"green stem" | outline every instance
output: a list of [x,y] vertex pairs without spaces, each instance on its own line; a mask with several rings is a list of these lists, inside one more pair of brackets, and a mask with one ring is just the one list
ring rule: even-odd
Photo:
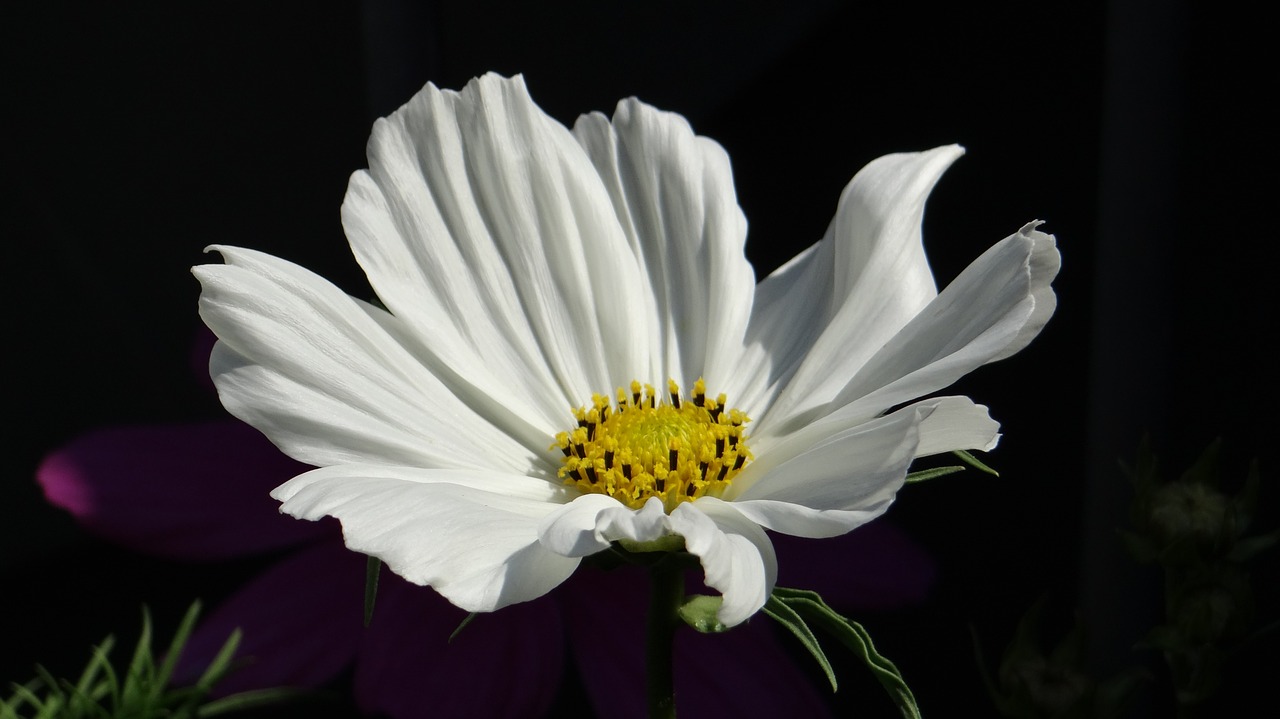
[[676,716],[673,677],[673,642],[676,630],[680,622],[677,612],[684,598],[684,585],[683,570],[679,562],[661,561],[651,568],[651,590],[648,622],[647,653],[647,679],[649,716],[653,719],[672,719]]

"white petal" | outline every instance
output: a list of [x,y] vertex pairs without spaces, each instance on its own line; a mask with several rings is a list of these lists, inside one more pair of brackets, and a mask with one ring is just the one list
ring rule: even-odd
[[587,494],[547,516],[538,529],[543,543],[551,551],[573,557],[586,556],[607,548],[612,541],[624,539],[645,542],[676,534],[684,537],[686,549],[700,559],[707,584],[725,595],[718,618],[729,626],[736,625],[756,612],[764,603],[776,580],[776,559],[771,543],[763,530],[728,504],[714,500],[701,499],[692,503],[683,503],[668,516],[658,498],[651,498],[640,510],[633,510],[605,495]]
[[769,529],[799,536],[822,537],[844,533],[884,512],[903,483],[909,464],[917,454],[920,424],[936,409],[936,404],[922,403],[873,420],[848,426],[824,421],[777,441],[775,445],[761,450],[757,458],[740,473],[723,497],[746,516]]
[[759,429],[828,403],[869,358],[937,294],[923,250],[921,228],[926,198],[946,168],[964,152],[955,145],[918,153],[888,155],[871,162],[854,177],[841,196],[836,215],[825,237],[800,268],[791,268],[764,281],[759,292],[777,297],[769,302],[760,302],[748,334],[749,345],[748,362],[764,364],[752,374],[767,376],[767,387],[783,387],[776,403],[760,420]]
[[551,432],[561,429],[572,408],[648,372],[648,332],[638,331],[629,316],[645,305],[637,283],[618,281],[639,274],[635,258],[616,220],[609,197],[588,158],[567,129],[544,114],[530,99],[522,79],[489,75],[471,82],[460,94],[428,86],[397,112],[376,124],[368,148],[370,168],[353,176],[343,208],[343,225],[375,291],[391,311],[416,329],[431,365],[446,382],[464,384],[537,419]]
[[975,404],[968,397],[944,397],[921,401],[912,406],[917,408],[932,407],[918,427],[919,441],[916,450],[916,457],[929,456],[957,450],[974,450],[989,451],[994,449],[999,439],[999,423],[990,418],[987,406]]
[[[612,497],[604,494],[587,493],[547,516],[539,527],[539,535],[550,550],[566,556],[577,557],[587,556],[608,548],[612,540],[622,537],[609,537],[601,529],[606,520],[602,516],[605,512],[645,515],[629,538],[647,541],[667,533],[664,513],[660,502],[656,502],[656,516],[653,503],[648,503],[638,512],[629,509]],[[610,526],[616,525],[618,520],[607,520]]]
[[650,329],[659,342],[652,356],[655,383],[673,378],[687,386],[702,375],[710,387],[724,388],[735,373],[754,290],[754,274],[743,253],[747,223],[736,200],[729,159],[722,147],[707,138],[696,136],[684,118],[630,99],[619,102],[611,121],[597,113],[581,117],[575,127],[576,137],[586,149],[611,196],[617,217],[640,263],[649,295],[647,305],[655,306],[659,325]]
[[991,450],[997,444],[999,425],[987,415],[987,409],[962,396],[927,399],[870,422],[833,414],[765,447],[760,459],[747,467],[735,480],[726,496],[743,515],[775,531],[806,537],[827,537],[843,534],[875,518],[886,511],[901,486],[911,459],[961,449]]
[[998,243],[977,259],[869,361],[830,404],[850,415],[873,416],[887,408],[944,388],[975,368],[1017,352],[1035,337],[1051,315],[1056,301],[1050,285],[1061,264],[1053,236],[1035,230],[1036,222]]
[[414,583],[433,587],[455,605],[469,611],[489,611],[544,595],[567,578],[580,562],[543,548],[537,533],[539,523],[571,494],[540,479],[474,471],[426,470],[368,465],[346,465],[318,469],[296,477],[275,490],[271,496],[283,501],[282,511],[299,518],[315,520],[328,515],[341,521],[347,547],[380,558],[397,574]]
[[[382,312],[354,300],[325,280],[295,265],[259,252],[220,246],[227,265],[201,265],[192,270],[203,285],[199,312],[220,339],[211,359],[211,370],[223,403],[231,413],[262,431],[289,455],[305,463],[316,465],[368,462],[434,467],[467,465],[524,472],[540,462],[537,447],[523,446],[482,418],[443,385],[371,317]],[[525,429],[526,440],[545,442],[546,435]]]
[[684,537],[686,549],[699,558],[704,570],[704,582],[722,593],[723,601],[717,617],[728,626],[735,626],[753,615],[764,605],[776,582],[777,568],[776,556],[771,541],[758,524],[742,514],[732,505],[723,502],[699,500],[679,505],[670,515],[672,528]]

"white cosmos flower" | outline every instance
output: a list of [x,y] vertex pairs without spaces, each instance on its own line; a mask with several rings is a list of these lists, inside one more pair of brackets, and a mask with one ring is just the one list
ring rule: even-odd
[[[632,99],[620,102],[613,116],[586,114],[569,131],[531,101],[522,79],[487,75],[457,93],[427,86],[398,111],[376,123],[368,147],[369,169],[353,174],[341,213],[346,235],[384,309],[351,297],[298,265],[252,250],[218,245],[225,264],[198,265],[201,316],[219,337],[210,365],[223,404],[297,460],[317,467],[273,491],[286,513],[309,520],[337,516],[350,549],[376,556],[408,581],[432,587],[464,610],[486,611],[539,597],[563,582],[585,557],[621,539],[646,542],[677,534],[702,564],[707,585],[724,594],[719,619],[737,625],[762,607],[774,585],[777,561],[765,529],[806,537],[842,535],[886,511],[914,458],[960,449],[991,449],[999,434],[985,407],[956,396],[912,401],[946,387],[973,368],[1014,354],[1037,334],[1056,306],[1050,284],[1060,264],[1053,237],[1028,224],[984,253],[939,294],[923,251],[920,228],[926,196],[947,166],[963,153],[957,146],[877,158],[850,181],[826,236],[758,284],[743,252],[747,225],[735,197],[728,156],[716,142],[695,135],[685,120]],[[678,390],[683,410],[648,408],[649,390],[632,406],[632,381]]]

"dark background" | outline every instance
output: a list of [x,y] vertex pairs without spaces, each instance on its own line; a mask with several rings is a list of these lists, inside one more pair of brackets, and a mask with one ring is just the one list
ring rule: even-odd
[[[102,4],[5,11],[6,192],[7,468],[0,500],[0,682],[27,679],[35,662],[72,674],[103,634],[134,632],[139,603],[151,604],[165,633],[193,596],[216,602],[267,560],[188,566],[141,557],[96,541],[44,502],[32,478],[41,456],[94,427],[213,419],[222,409],[190,375],[198,286],[187,270],[210,242],[250,246],[293,260],[360,294],[364,284],[346,246],[337,216],[348,175],[361,166],[370,121],[393,110],[427,80],[454,89],[487,70],[525,74],[535,101],[563,123],[632,95],[687,116],[698,132],[720,141],[733,159],[740,201],[751,224],[747,250],[760,277],[822,235],[844,183],[866,162],[882,154],[958,141],[969,149],[931,195],[925,243],[941,286],[991,244],[1035,218],[1058,237],[1063,257],[1058,312],[1041,337],[1020,355],[967,377],[958,389],[991,407],[1006,435],[990,459],[1002,478],[967,474],[905,490],[888,518],[913,534],[939,561],[940,581],[927,605],[863,617],[885,654],[898,661],[928,714],[992,713],[973,660],[970,625],[994,662],[1023,610],[1047,595],[1052,639],[1080,608],[1092,629],[1094,667],[1104,673],[1153,658],[1128,648],[1159,615],[1158,575],[1127,561],[1114,534],[1126,516],[1127,484],[1117,467],[1148,431],[1166,466],[1180,470],[1215,436],[1224,437],[1224,465],[1237,477],[1253,456],[1274,479],[1275,394],[1270,339],[1276,334],[1272,149],[1275,50],[1261,23],[1223,3],[1118,1],[911,5],[795,1],[765,8],[729,2],[563,3],[514,10],[498,3],[262,3]],[[1274,672],[1276,652],[1257,647],[1237,663],[1233,691],[1242,707]],[[1264,613],[1275,619],[1276,565],[1273,556],[1254,574]],[[1262,521],[1278,524],[1273,478]],[[839,701],[851,705],[864,686],[851,678]],[[1163,715],[1168,707],[1152,698],[1134,711]],[[867,717],[887,709],[871,694]]]

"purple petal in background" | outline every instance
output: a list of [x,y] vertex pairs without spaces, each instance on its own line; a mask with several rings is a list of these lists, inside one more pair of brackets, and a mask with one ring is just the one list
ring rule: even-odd
[[[719,635],[702,635],[682,626],[678,631],[674,651],[675,690],[678,716],[688,719],[723,717],[825,717],[831,713],[819,695],[820,686],[809,676],[803,673],[784,649],[768,617],[758,615],[745,624]],[[644,570],[628,567],[606,572],[581,570],[559,590],[573,654],[591,702],[600,717],[642,719],[647,715],[644,656],[649,578]],[[701,593],[691,576],[688,592]]]
[[116,543],[146,553],[180,559],[221,559],[289,545],[332,534],[332,525],[301,522],[279,514],[278,503],[268,495],[271,489],[308,468],[284,456],[257,431],[235,420],[197,424],[108,428],[87,433],[45,458],[36,475],[49,501],[71,512],[86,529]]
[[552,599],[544,598],[476,616],[451,642],[448,638],[467,616],[429,588],[414,586],[384,570],[381,579],[373,620],[360,646],[355,682],[357,702],[365,712],[383,712],[394,719],[417,719],[421,717],[539,717],[545,715],[561,683],[564,666],[564,636],[560,616]]
[[182,681],[194,681],[234,629],[241,628],[243,635],[236,657],[239,668],[215,689],[219,696],[247,690],[280,686],[317,687],[332,679],[355,658],[362,628],[365,556],[348,550],[338,541],[326,541],[302,551],[278,563],[236,593],[201,622],[185,649],[175,677]]
[[818,591],[829,605],[843,612],[894,608],[916,604],[925,599],[936,578],[936,565],[929,555],[904,532],[882,519],[862,526],[844,536],[822,539],[807,539],[778,534],[770,534],[778,555],[778,586]]

